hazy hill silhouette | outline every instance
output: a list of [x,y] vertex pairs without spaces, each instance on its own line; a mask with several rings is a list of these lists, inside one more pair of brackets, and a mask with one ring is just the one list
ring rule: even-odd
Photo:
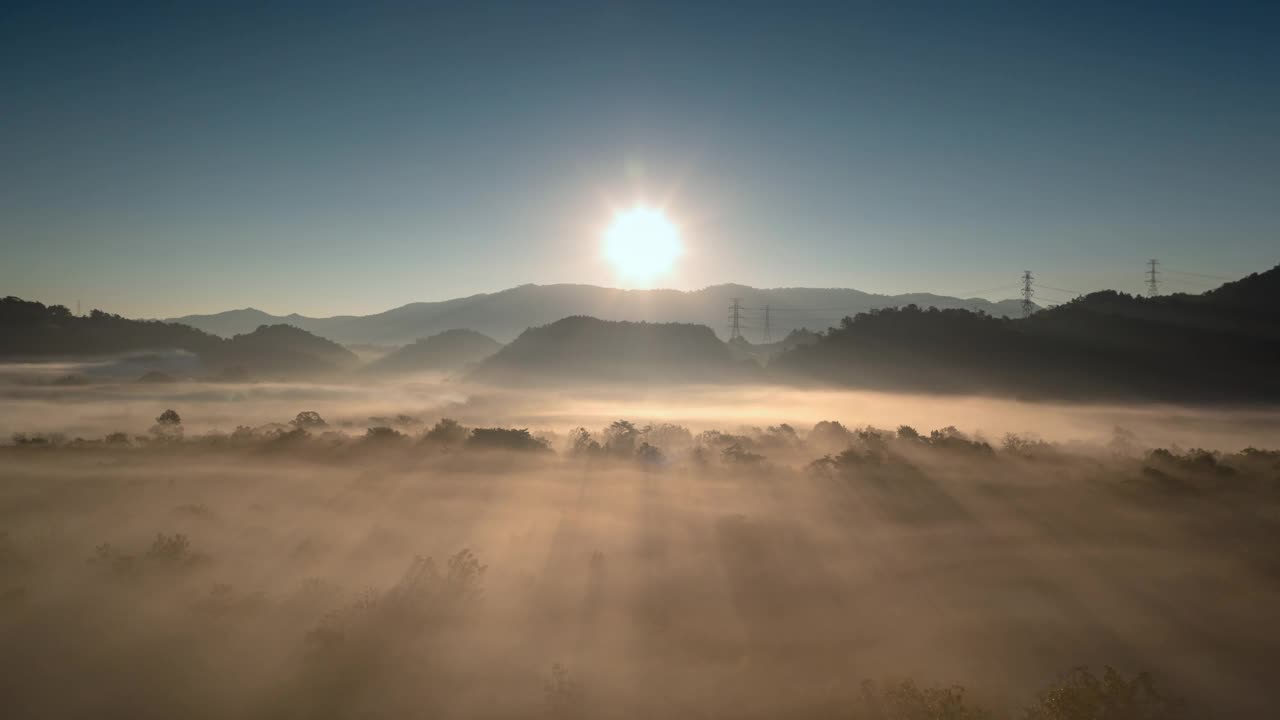
[[529,379],[592,382],[712,382],[749,377],[747,365],[734,360],[728,347],[706,326],[681,323],[653,323],[622,321],[607,321],[585,316],[575,316],[525,331],[515,340],[481,363],[470,377],[486,381],[520,381]]
[[[963,299],[928,294],[878,295],[847,289],[788,288],[760,289],[728,283],[690,292],[671,290],[625,290],[587,285],[523,285],[503,291],[438,302],[414,303],[373,315],[313,318],[297,315],[273,316],[251,308],[209,315],[192,315],[172,320],[226,337],[268,323],[286,323],[345,344],[403,344],[452,328],[469,328],[506,342],[530,327],[547,324],[568,316],[583,315],[609,320],[696,323],[722,330],[727,305],[736,297],[752,310],[771,305],[771,329],[774,337],[782,337],[795,328],[827,328],[844,316],[877,308],[914,304],[981,310],[999,316],[1020,313],[1020,306],[1013,300],[995,303],[979,298]],[[759,340],[761,329],[757,311],[748,314],[750,340]]]
[[779,357],[770,370],[780,378],[806,378],[848,385],[929,391],[987,392],[1027,396],[1244,402],[1280,400],[1280,267],[1199,295],[1179,294],[1149,298],[1108,291],[1094,293],[1023,319],[998,318],[961,310],[906,308],[875,311],[847,318],[812,345],[794,348]]
[[498,351],[503,345],[485,335],[468,329],[452,329],[426,338],[422,339],[391,352],[366,366],[365,371],[372,374],[387,374],[406,373],[430,370],[454,370],[482,360]]
[[762,366],[768,365],[774,359],[782,353],[799,345],[816,343],[820,334],[806,328],[801,328],[789,332],[783,339],[769,343],[752,343],[743,338],[738,338],[727,343],[733,357],[737,360],[750,360]]
[[77,316],[61,305],[47,306],[41,303],[7,296],[0,303],[0,356],[14,358],[67,357],[110,354],[140,350],[179,349],[198,354],[210,352],[224,343],[222,339],[191,327],[175,323],[133,320],[95,310],[84,316]]
[[360,362],[353,352],[334,342],[289,325],[264,325],[249,333],[234,336],[206,355],[206,362],[214,368],[245,368],[252,376],[279,377],[336,373],[352,369]]
[[0,357],[16,359],[79,358],[107,356],[122,353],[176,349],[196,354],[211,373],[234,370],[251,375],[290,376],[334,372],[352,367],[357,363],[356,356],[341,346],[300,329],[282,325],[259,327],[252,332],[224,339],[181,324],[129,319],[95,310],[84,316],[76,316],[65,307],[7,297],[0,301]]

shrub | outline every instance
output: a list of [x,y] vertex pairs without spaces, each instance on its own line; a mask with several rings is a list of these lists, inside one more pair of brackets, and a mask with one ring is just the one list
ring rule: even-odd
[[764,455],[753,453],[745,449],[739,443],[734,443],[722,449],[721,454],[722,461],[727,464],[736,465],[760,465],[765,459]]
[[405,435],[392,428],[384,426],[377,426],[368,428],[363,440],[370,442],[392,442],[404,439]]
[[544,683],[544,691],[546,706],[546,715],[550,718],[577,718],[585,716],[584,695],[581,684],[570,677],[569,671],[559,663],[554,663],[551,668],[550,676]]
[[146,555],[147,560],[161,565],[174,566],[188,562],[192,557],[190,550],[190,543],[187,537],[182,534],[167,535],[158,532]]
[[447,447],[459,445],[466,441],[470,431],[455,420],[450,418],[443,418],[434,425],[423,437],[423,442]]
[[940,687],[920,687],[912,680],[904,680],[900,682],[876,684],[870,681],[863,682],[859,712],[854,712],[854,717],[878,720],[987,720],[994,717],[990,711],[967,701],[965,688],[960,686]]
[[642,442],[636,453],[636,458],[642,465],[651,466],[660,465],[665,459],[662,453],[657,447],[653,446],[646,442]]
[[1029,708],[1024,715],[1025,720],[1172,720],[1181,716],[1181,704],[1164,697],[1157,691],[1149,674],[1141,673],[1129,679],[1108,665],[1099,678],[1083,666],[1073,669],[1058,683],[1040,693],[1036,704]]
[[113,432],[104,437],[104,443],[110,446],[128,446],[130,442],[129,436],[123,432]]
[[493,449],[500,449],[520,451],[545,451],[550,450],[545,442],[532,436],[527,429],[489,428],[476,428],[472,432],[466,444],[472,448]]
[[412,641],[423,632],[444,622],[459,619],[476,608],[483,596],[483,581],[487,569],[470,550],[465,549],[450,557],[442,573],[431,557],[416,556],[396,585],[384,592],[367,591],[345,609],[327,615],[307,637],[314,650],[329,652],[353,645],[364,651],[386,652],[389,644]]

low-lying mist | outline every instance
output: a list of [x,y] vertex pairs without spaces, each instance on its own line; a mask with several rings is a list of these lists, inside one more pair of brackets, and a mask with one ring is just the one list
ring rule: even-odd
[[1280,594],[1280,454],[1274,449],[1280,414],[1254,410],[1044,405],[976,398],[721,387],[498,390],[425,378],[410,383],[354,385],[52,382],[75,368],[40,376],[10,368],[0,413],[0,538],[0,698],[11,717],[640,717],[1069,718],[1190,716],[1267,717],[1275,713],[1268,669],[1280,646],[1274,613]]
[[675,422],[696,431],[786,423],[805,428],[824,420],[837,420],[849,426],[959,427],[972,434],[997,440],[1007,433],[1032,434],[1061,442],[1106,442],[1119,426],[1150,446],[1179,446],[1234,450],[1275,445],[1280,433],[1280,408],[1029,402],[981,396],[916,394],[766,385],[576,385],[514,389],[461,382],[434,373],[388,382],[341,383],[283,382],[234,383],[175,381],[155,384],[95,379],[83,364],[64,363],[56,365],[0,365],[0,440],[18,432],[55,433],[71,438],[146,430],[159,410],[172,407],[180,411],[188,431],[232,431],[237,426],[288,422],[300,409],[318,410],[335,428],[354,433],[399,417],[412,429],[446,416],[472,424],[503,424],[561,433],[579,426],[599,427],[622,417],[640,423]]

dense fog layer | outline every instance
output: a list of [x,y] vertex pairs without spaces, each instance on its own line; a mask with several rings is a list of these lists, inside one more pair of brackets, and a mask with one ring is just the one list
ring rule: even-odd
[[837,420],[849,426],[959,427],[970,433],[998,441],[1006,433],[1032,434],[1059,442],[1107,442],[1119,426],[1148,446],[1203,447],[1224,450],[1275,446],[1280,435],[1280,410],[1251,407],[1193,407],[1155,404],[1125,405],[1047,403],[962,395],[930,395],[762,385],[529,387],[514,389],[463,383],[428,374],[392,382],[348,384],[282,383],[135,382],[138,374],[132,366],[120,375],[116,363],[51,365],[0,364],[0,441],[16,432],[59,433],[69,438],[99,436],[111,432],[142,433],[161,409],[179,409],[189,432],[232,431],[238,426],[288,422],[301,410],[316,410],[336,428],[353,433],[406,416],[408,430],[447,416],[474,425],[501,424],[562,433],[579,426],[600,427],[616,420],[679,423],[695,431],[788,423],[804,429],[824,420]]
[[1089,682],[1070,668],[1114,666],[1126,679],[1148,670],[1162,695],[1179,697],[1196,716],[1267,717],[1274,713],[1268,667],[1280,649],[1274,610],[1280,600],[1280,456],[1276,413],[1155,407],[1044,406],[982,399],[784,390],[767,387],[496,391],[423,378],[415,383],[367,386],[57,383],[75,368],[10,368],[2,390],[0,468],[0,697],[14,717],[920,717],[964,686],[963,705],[1013,717],[1046,704],[1041,689]]

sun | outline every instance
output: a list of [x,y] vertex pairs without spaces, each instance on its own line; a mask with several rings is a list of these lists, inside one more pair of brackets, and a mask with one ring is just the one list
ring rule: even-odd
[[683,251],[679,230],[660,209],[643,206],[639,206],[617,213],[604,236],[604,255],[613,265],[622,278],[638,284],[645,284],[670,271]]

